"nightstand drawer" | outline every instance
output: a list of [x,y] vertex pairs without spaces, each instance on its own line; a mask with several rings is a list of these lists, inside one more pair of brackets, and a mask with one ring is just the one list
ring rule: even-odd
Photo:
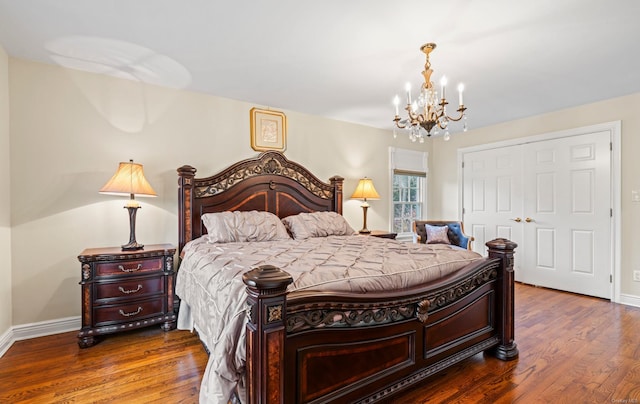
[[126,281],[121,280],[113,282],[97,284],[95,286],[95,296],[96,302],[103,299],[120,298],[136,299],[138,298],[155,294],[164,294],[164,277],[153,277],[151,278],[140,278],[126,279]]
[[163,303],[163,298],[160,297],[152,300],[146,300],[119,305],[94,308],[95,312],[94,311],[95,327],[109,323],[132,322],[144,318],[163,314],[165,310]]
[[114,262],[96,263],[96,276],[132,274],[142,273],[152,271],[161,271],[163,268],[163,260],[162,257],[150,259],[133,260]]

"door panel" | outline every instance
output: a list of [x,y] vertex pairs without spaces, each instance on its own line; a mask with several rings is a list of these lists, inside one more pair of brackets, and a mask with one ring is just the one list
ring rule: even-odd
[[[549,228],[537,228],[536,241],[536,265],[539,269],[552,270],[556,269],[555,261],[556,253],[555,249],[556,245],[555,238],[555,229]],[[527,270],[529,265],[525,265],[525,275]],[[526,280],[528,278],[524,277],[522,278]]]
[[572,271],[584,274],[595,275],[594,260],[595,245],[594,244],[594,231],[590,231],[574,230],[572,233],[572,251],[573,255],[572,259],[573,265]]

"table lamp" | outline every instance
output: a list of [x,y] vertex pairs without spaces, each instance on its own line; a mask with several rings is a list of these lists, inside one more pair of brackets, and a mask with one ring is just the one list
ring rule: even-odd
[[120,162],[117,171],[109,181],[98,191],[103,194],[118,195],[129,194],[130,198],[124,208],[128,209],[130,226],[130,233],[129,242],[122,246],[122,250],[136,250],[143,249],[144,245],[137,243],[135,235],[135,223],[137,210],[141,207],[135,199],[135,195],[141,196],[152,197],[157,196],[155,192],[145,177],[143,171],[143,166],[130,160],[129,162]]
[[364,201],[361,206],[363,209],[363,214],[364,222],[363,227],[358,233],[364,234],[368,234],[371,232],[367,228],[367,210],[370,205],[368,204],[367,199],[379,199],[380,197],[375,188],[371,179],[366,177],[360,179],[358,184],[354,192],[351,197],[353,199],[359,199]]

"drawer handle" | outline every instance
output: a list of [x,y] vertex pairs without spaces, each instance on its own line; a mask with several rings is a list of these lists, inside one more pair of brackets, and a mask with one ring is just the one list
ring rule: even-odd
[[140,284],[139,283],[137,287],[134,291],[134,289],[128,290],[125,289],[121,286],[118,288],[122,293],[127,294],[135,293],[141,290],[142,289],[142,285]]
[[127,313],[120,309],[119,312],[122,316],[127,317],[134,316],[141,313],[143,309],[139,306],[137,310],[134,312]]
[[142,268],[142,264],[138,264],[136,268],[126,268],[122,265],[118,265],[118,267],[121,271],[126,272],[134,272],[139,270]]

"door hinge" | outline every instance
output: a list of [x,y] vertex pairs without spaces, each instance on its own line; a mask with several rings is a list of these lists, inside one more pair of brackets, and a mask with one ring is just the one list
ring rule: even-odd
[[613,151],[612,141],[611,143],[610,141],[610,151]]
[[614,209],[610,208],[610,217],[613,217],[613,210]]
[[462,163],[462,168],[464,168],[464,164],[465,165],[463,160]]
[[614,282],[613,281],[613,278],[611,273],[610,275],[610,283]]

